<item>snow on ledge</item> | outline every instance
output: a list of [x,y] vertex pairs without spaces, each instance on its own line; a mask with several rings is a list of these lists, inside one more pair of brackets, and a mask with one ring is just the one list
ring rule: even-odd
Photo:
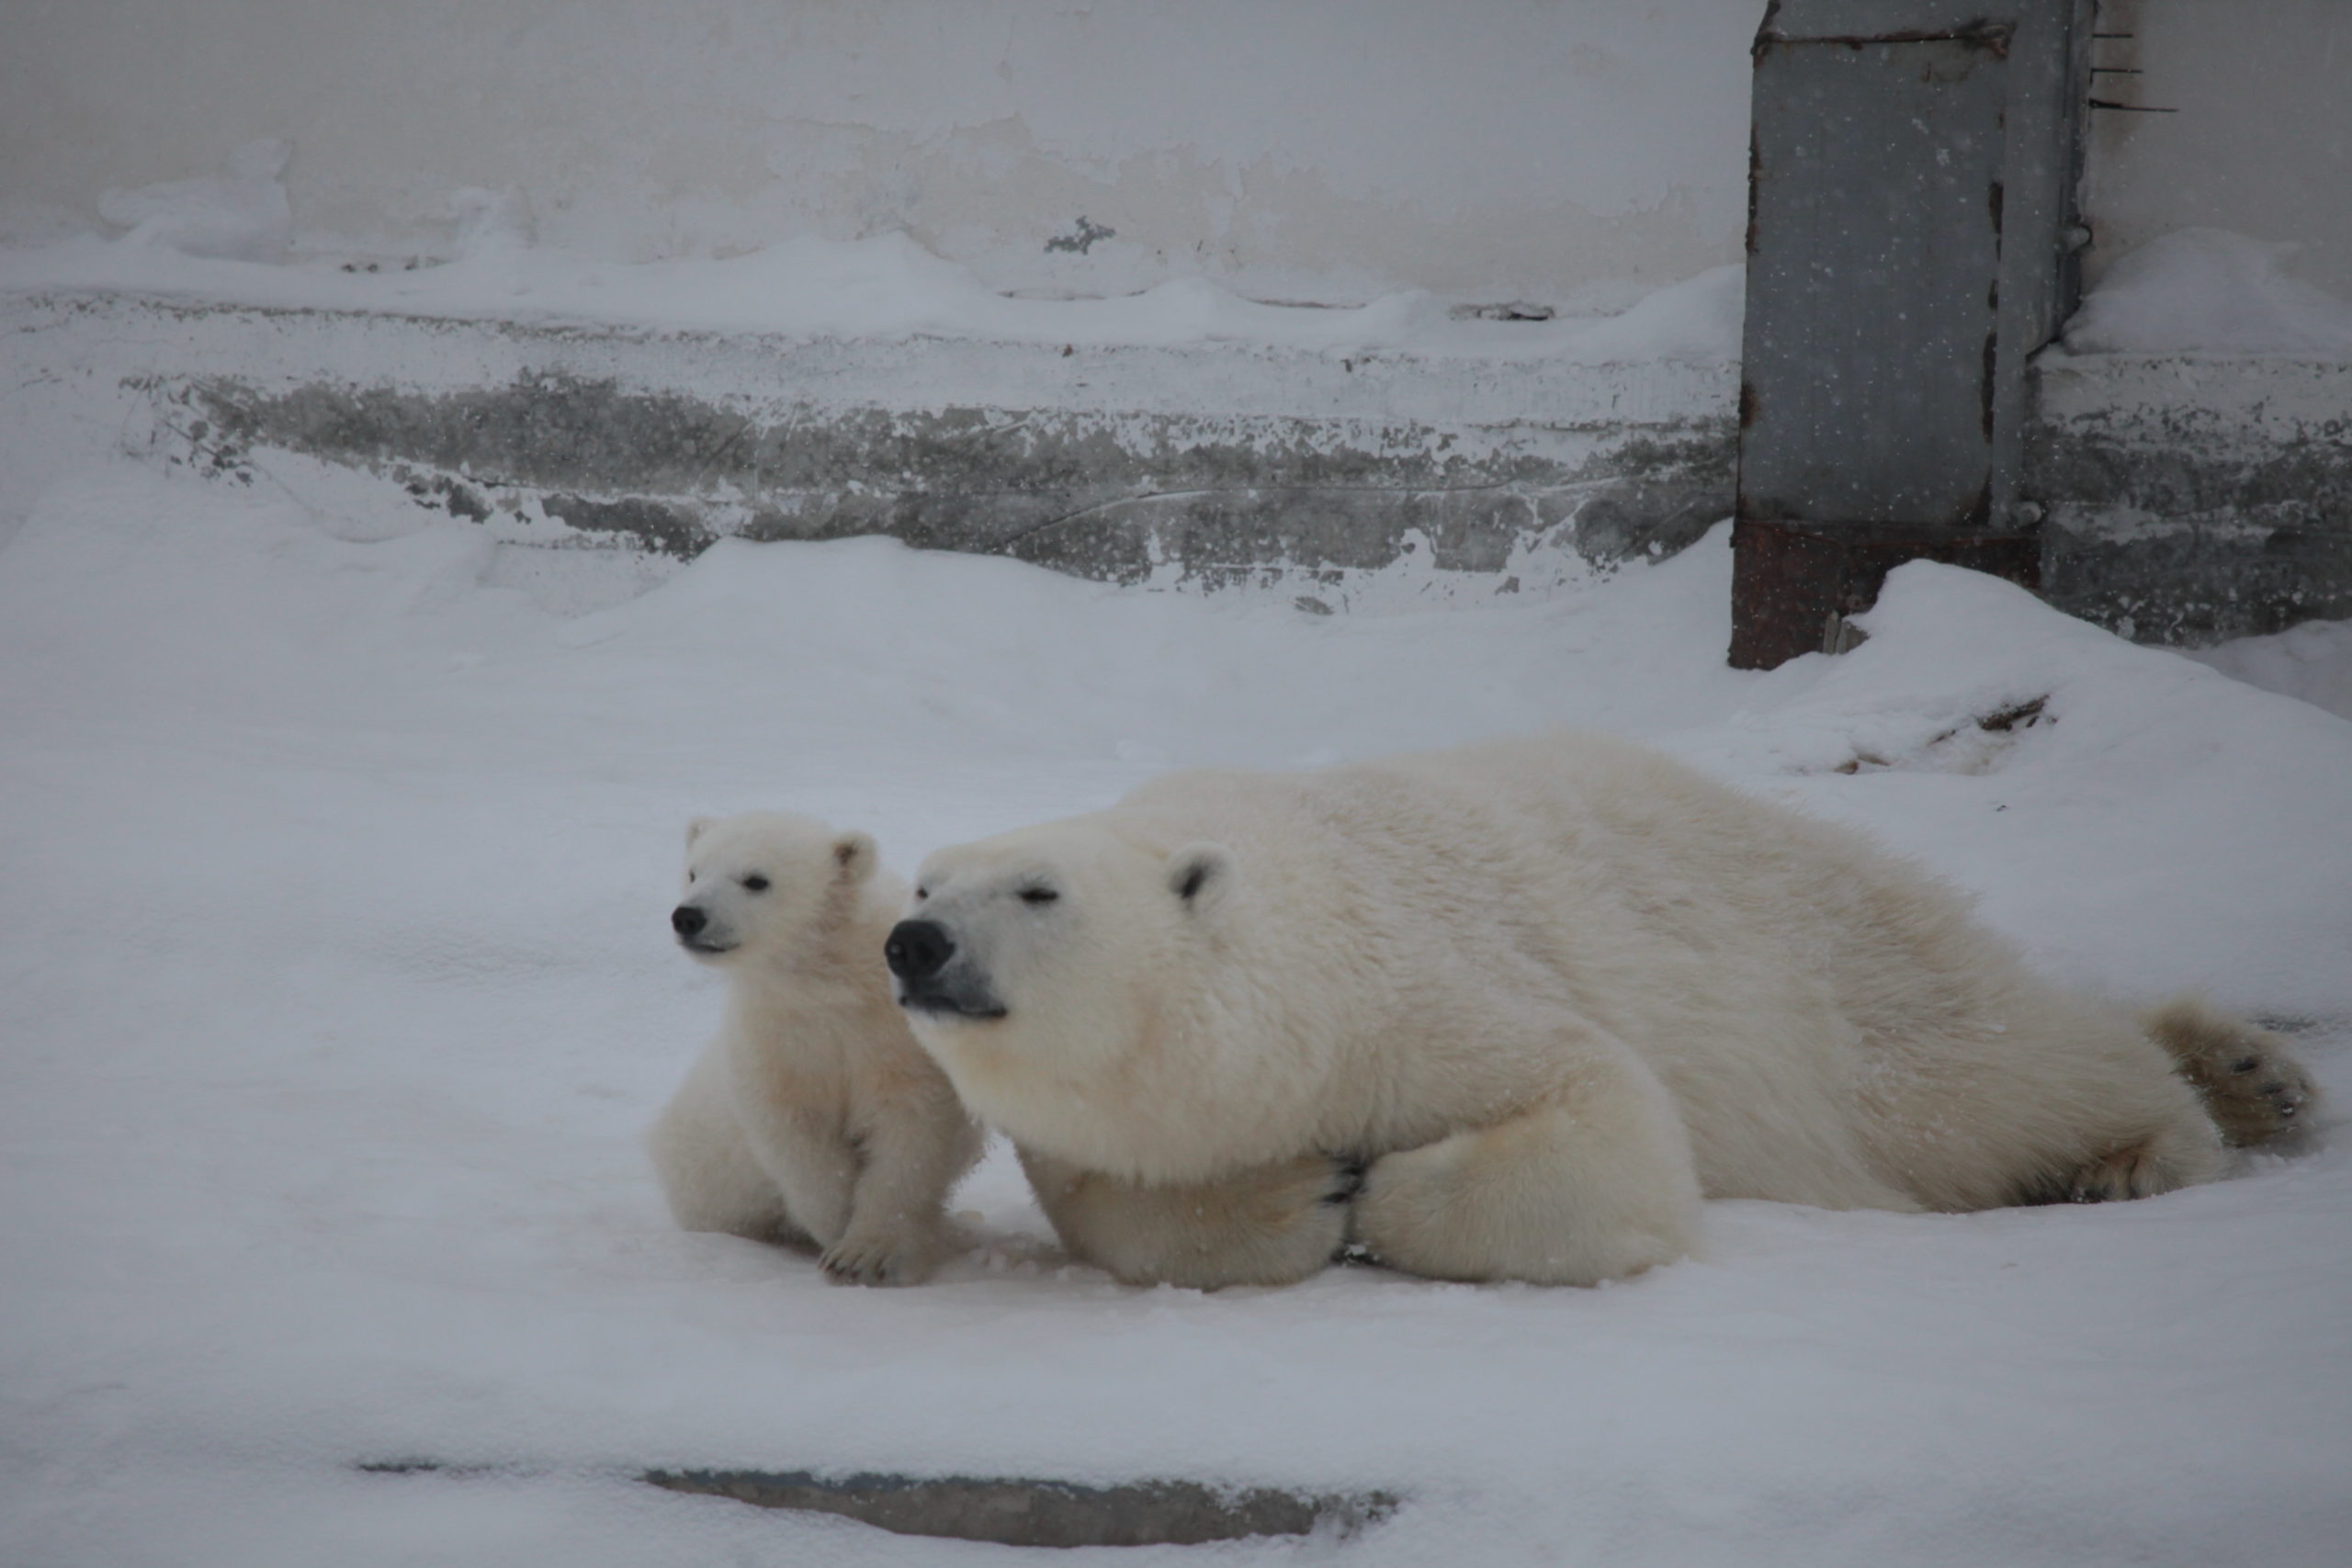
[[901,232],[843,243],[807,238],[731,257],[621,265],[527,245],[496,220],[494,204],[464,233],[456,260],[403,265],[311,260],[285,265],[191,254],[140,233],[0,251],[0,293],[123,293],[237,306],[826,339],[956,338],[1073,346],[1190,346],[1222,343],[1340,356],[1378,354],[1494,361],[1730,363],[1738,359],[1744,305],[1744,269],[1722,265],[1657,291],[1619,315],[1529,321],[1459,319],[1428,291],[1403,291],[1352,308],[1272,305],[1244,299],[1201,277],[1177,279],[1127,298],[1064,300],[1010,298],[989,289],[966,267],[935,255]]
[[2120,259],[2070,321],[2064,333],[2064,346],[2076,355],[2275,356],[2352,360],[2352,304],[2288,274],[2283,267],[2298,247],[2211,228],[2188,228],[2161,236]]

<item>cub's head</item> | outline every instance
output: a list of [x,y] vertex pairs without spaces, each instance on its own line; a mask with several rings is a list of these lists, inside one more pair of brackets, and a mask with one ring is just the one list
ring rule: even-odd
[[1138,841],[1097,819],[1077,818],[936,852],[922,866],[909,915],[893,929],[885,952],[899,998],[921,1039],[950,1069],[993,1065],[1075,1083],[1108,1063],[1125,1059],[1158,1020],[1170,987],[1183,985],[1184,954],[1215,921],[1235,878],[1230,856],[1216,844],[1193,844],[1171,853]]
[[696,818],[687,829],[684,889],[670,920],[678,942],[690,954],[707,963],[726,964],[747,958],[788,957],[843,926],[854,909],[858,891],[875,874],[878,856],[873,838],[863,832],[836,830],[808,817],[760,811],[724,818]]

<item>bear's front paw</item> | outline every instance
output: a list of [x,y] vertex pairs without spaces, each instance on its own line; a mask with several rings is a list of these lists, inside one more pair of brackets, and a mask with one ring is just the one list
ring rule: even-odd
[[899,1286],[918,1284],[928,1279],[937,1266],[939,1248],[934,1238],[900,1233],[862,1234],[853,1232],[821,1252],[819,1264],[832,1282],[870,1286]]
[[[1491,1127],[1453,1134],[1428,1145],[1387,1155],[1373,1162],[1352,1206],[1351,1241],[1378,1262],[1404,1271],[1442,1279],[1586,1285],[1633,1274],[1686,1255],[1695,1238],[1701,1192],[1686,1155],[1669,1147],[1605,1147],[1584,1121],[1540,1107]],[[1645,1157],[1626,1171],[1585,1157],[1599,1145],[1600,1154]]]
[[1352,1203],[1364,1188],[1371,1161],[1365,1157],[1350,1156],[1329,1156],[1330,1165],[1329,1187],[1318,1201],[1326,1206],[1345,1206]]
[[1389,1154],[1360,1170],[1351,1198],[1350,1250],[1357,1260],[1373,1261],[1418,1272],[1441,1273],[1430,1264],[1433,1257],[1463,1243],[1458,1221],[1448,1211],[1452,1181],[1464,1139],[1457,1137],[1416,1149]]
[[1102,1268],[1125,1283],[1212,1290],[1238,1285],[1283,1285],[1305,1279],[1329,1264],[1345,1244],[1351,1201],[1362,1178],[1362,1166],[1344,1158],[1311,1154],[1195,1183],[1150,1184],[1065,1167],[1028,1150],[1023,1156],[1035,1190],[1066,1247],[1078,1258]]

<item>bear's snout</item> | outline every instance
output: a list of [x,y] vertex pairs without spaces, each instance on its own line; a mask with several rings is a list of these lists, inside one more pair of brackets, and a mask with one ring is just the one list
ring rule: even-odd
[[957,949],[944,928],[936,921],[924,919],[901,920],[891,930],[883,951],[889,970],[902,980],[918,983],[934,976],[944,968]]
[[692,905],[682,905],[673,909],[671,923],[675,933],[682,939],[690,939],[701,933],[708,922],[706,910]]
[[1007,1009],[993,996],[987,980],[967,959],[952,964],[960,951],[946,927],[935,919],[917,919],[901,920],[889,933],[883,949],[887,965],[898,980],[898,1002],[910,1012],[933,1017],[954,1017],[970,1021],[989,1021],[1005,1018]]

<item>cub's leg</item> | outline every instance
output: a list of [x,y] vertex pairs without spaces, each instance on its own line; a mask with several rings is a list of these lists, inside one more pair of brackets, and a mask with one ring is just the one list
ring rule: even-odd
[[1667,1089],[1628,1052],[1580,1065],[1577,1076],[1545,1100],[1502,1122],[1381,1157],[1370,1166],[1354,1207],[1353,1236],[1379,1260],[1399,1269],[1442,1279],[1589,1285],[1680,1258],[1692,1249],[1700,1229],[1701,1192],[1685,1127]]
[[850,1196],[847,1220],[838,1240],[823,1251],[820,1261],[828,1275],[839,1281],[873,1285],[911,1285],[928,1278],[949,1249],[944,1210],[950,1190],[979,1156],[983,1136],[944,1081],[878,1107],[856,1133],[862,1160]]
[[754,1157],[731,1104],[732,1089],[723,1051],[715,1048],[706,1051],[648,1133],[645,1145],[676,1223],[685,1230],[725,1233],[770,1243],[808,1239],[792,1221],[778,1186]]
[[2177,1072],[2194,1088],[2226,1143],[2234,1146],[2255,1145],[2294,1135],[2309,1124],[2321,1099],[2314,1082],[2281,1037],[2222,1015],[2195,998],[2180,998],[2143,1015],[2142,1027],[2171,1055]]
[[1346,1240],[1349,1200],[1361,1179],[1353,1164],[1314,1154],[1201,1183],[1151,1185],[1081,1168],[1023,1147],[1017,1152],[1034,1190],[1067,1251],[1131,1284],[1166,1283],[1207,1290],[1234,1285],[1279,1285],[1304,1280],[1329,1263]]
[[838,1241],[847,1226],[858,1166],[858,1153],[845,1135],[836,1115],[796,1106],[741,1106],[737,1118],[753,1156],[779,1190],[797,1228],[822,1249]]

